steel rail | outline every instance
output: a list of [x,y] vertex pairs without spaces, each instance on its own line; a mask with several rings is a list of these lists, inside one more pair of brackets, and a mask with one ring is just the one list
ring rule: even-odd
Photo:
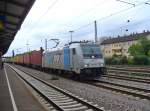
[[97,87],[103,88],[115,91],[123,93],[134,96],[135,97],[139,97],[143,99],[147,99],[150,100],[150,90],[138,88],[136,87],[129,86],[118,84],[113,83],[99,80],[94,80],[90,82],[86,82],[89,84],[93,85]]
[[53,85],[52,84],[45,81],[35,76],[31,75],[32,74],[23,70],[21,70],[15,67],[15,68],[9,65],[9,67],[13,69],[22,79],[32,87],[39,93],[49,102],[55,106],[58,110],[64,111],[64,109],[60,106],[54,102],[52,101],[54,100],[49,100],[51,99],[46,97],[48,96],[46,96],[36,88],[32,85],[31,84],[31,83],[19,74],[18,73],[16,70],[16,69],[24,73],[32,78],[33,78],[38,81],[39,81],[44,84],[63,94],[67,97],[71,98],[75,101],[77,101],[77,102],[82,104],[83,106],[87,106],[88,110],[87,108],[87,111],[89,110],[90,111],[94,110],[95,111],[105,111],[102,106],[102,108],[101,108],[96,105],[86,101],[87,100],[83,100],[83,99],[76,96],[68,92]]
[[128,76],[124,76],[115,74],[106,74],[108,75],[104,75],[101,77],[105,77],[118,79],[131,81],[144,83],[148,83],[149,84],[150,83],[150,79],[146,78],[135,77],[131,76],[133,77]]

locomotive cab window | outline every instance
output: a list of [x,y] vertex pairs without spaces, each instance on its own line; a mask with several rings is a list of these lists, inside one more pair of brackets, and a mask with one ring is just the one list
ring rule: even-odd
[[102,54],[99,46],[97,45],[93,45],[95,44],[91,45],[83,45],[81,46],[83,55],[83,57],[88,59],[89,57],[89,59],[93,57],[94,55],[94,58],[102,58]]

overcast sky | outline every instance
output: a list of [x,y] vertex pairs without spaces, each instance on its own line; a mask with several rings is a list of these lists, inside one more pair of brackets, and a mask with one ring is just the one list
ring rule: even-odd
[[[150,3],[150,0],[123,0],[129,3],[135,4],[135,8],[133,5],[121,2],[114,0],[36,0],[33,6],[22,25],[10,47],[8,51],[5,55],[7,56],[12,55],[12,50],[14,50],[15,54],[22,53],[27,51],[27,46],[32,50],[39,49],[42,45],[43,49],[45,44],[44,40],[47,39],[49,40],[55,38],[59,39],[60,43],[59,48],[65,44],[70,41],[70,35],[69,31],[72,30],[74,31],[73,36],[73,40],[94,40],[94,20],[98,21],[97,22],[98,33],[98,37],[110,36],[114,36],[128,34],[132,32],[140,32],[143,30],[150,30],[150,5],[144,3],[146,2]],[[52,41],[48,41],[48,48],[51,48],[56,44]],[[126,29],[130,30],[126,33]],[[128,19],[131,22],[127,22]]]

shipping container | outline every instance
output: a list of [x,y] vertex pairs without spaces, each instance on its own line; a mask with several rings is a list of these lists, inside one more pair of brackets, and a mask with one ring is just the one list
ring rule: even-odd
[[20,64],[23,64],[23,54],[19,54],[21,55],[18,55],[18,61],[16,61]]
[[24,58],[24,64],[26,65],[30,65],[30,53],[24,53],[23,60]]
[[44,51],[40,50],[38,51],[34,50],[36,51],[32,51],[30,54],[31,65],[35,66],[36,67],[41,67],[42,65],[42,52]]

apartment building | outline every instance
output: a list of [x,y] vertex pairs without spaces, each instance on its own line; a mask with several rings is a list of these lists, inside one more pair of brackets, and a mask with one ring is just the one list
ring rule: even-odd
[[128,57],[129,55],[128,50],[130,46],[137,43],[138,42],[140,41],[138,40],[144,37],[147,37],[148,39],[150,38],[149,34],[150,34],[149,32],[145,32],[143,33],[136,34],[134,35],[135,34],[131,35],[122,37],[112,38],[107,39],[101,42],[102,52],[103,50],[104,57],[112,57],[114,54],[119,55],[127,56]]

